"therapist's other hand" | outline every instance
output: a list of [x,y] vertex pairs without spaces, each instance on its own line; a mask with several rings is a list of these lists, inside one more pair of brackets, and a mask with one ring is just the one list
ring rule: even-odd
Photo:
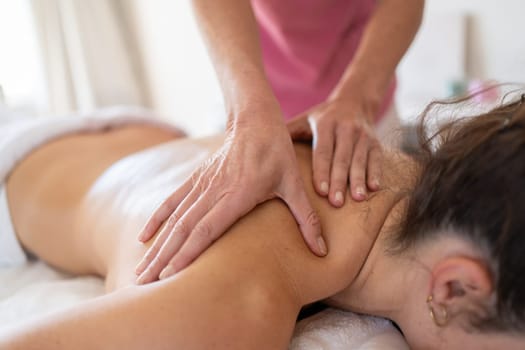
[[282,122],[276,125],[237,125],[230,132],[222,147],[203,165],[155,211],[139,237],[139,241],[146,242],[152,238],[161,225],[166,223],[136,269],[138,276],[137,283],[142,284],[168,277],[186,267],[227,230],[234,222],[254,208],[258,204],[275,197],[279,197],[288,205],[298,224],[307,244],[314,253],[320,256],[326,255],[327,249],[321,234],[320,222],[307,197],[303,182],[300,176],[295,153],[289,133]]
[[352,199],[358,201],[366,200],[368,191],[375,191],[380,189],[382,148],[375,135],[374,129],[371,123],[372,117],[368,116],[366,111],[357,104],[350,101],[336,100],[329,100],[297,116],[286,124],[293,140],[313,141],[313,179],[314,187],[320,195],[327,196],[331,204],[336,207],[343,206],[349,182]]

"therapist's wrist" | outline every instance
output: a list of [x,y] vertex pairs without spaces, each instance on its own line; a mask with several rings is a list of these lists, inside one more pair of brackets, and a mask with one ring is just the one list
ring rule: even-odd
[[275,101],[257,100],[255,97],[251,102],[246,104],[242,108],[236,109],[235,113],[229,115],[227,130],[230,131],[234,131],[245,128],[257,128],[261,130],[274,127],[285,127],[283,115],[282,111],[278,103]]
[[262,66],[254,63],[246,62],[238,67],[228,67],[218,70],[218,75],[225,104],[228,114],[235,115],[244,110],[249,109],[252,104],[267,104],[276,103],[272,89]]
[[387,91],[390,84],[390,80],[380,79],[369,76],[364,76],[355,74],[347,78],[334,89],[328,98],[328,102],[335,104],[354,105],[358,108],[365,114],[364,116],[370,121],[374,120],[382,105]]
[[284,124],[283,119],[283,114],[278,101],[270,87],[264,81],[260,81],[258,85],[254,82],[249,85],[238,85],[238,91],[230,96],[230,99],[226,101],[226,109],[228,117],[228,128],[235,126],[248,125],[261,127],[267,125]]

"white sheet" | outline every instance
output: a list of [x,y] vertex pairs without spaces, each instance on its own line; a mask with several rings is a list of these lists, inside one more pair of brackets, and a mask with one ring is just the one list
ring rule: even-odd
[[153,114],[144,109],[124,106],[117,106],[100,110],[88,114],[63,116],[51,118],[37,118],[18,115],[14,115],[5,109],[0,108],[0,182],[2,182],[16,164],[35,148],[42,144],[60,136],[77,132],[86,132],[95,131],[126,124],[152,124],[178,132],[182,132],[171,124],[161,121]]

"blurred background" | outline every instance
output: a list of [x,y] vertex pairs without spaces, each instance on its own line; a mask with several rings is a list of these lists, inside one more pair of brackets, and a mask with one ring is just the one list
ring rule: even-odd
[[[43,116],[90,110],[112,105],[137,105],[152,109],[165,118],[180,125],[194,135],[204,135],[223,129],[225,119],[220,91],[215,76],[193,18],[188,0],[0,0],[0,104],[22,113]],[[414,43],[400,65],[398,71],[399,86],[396,98],[397,107],[403,122],[409,125],[430,101],[472,92],[496,82],[525,82],[525,20],[525,0],[427,0],[423,25]],[[490,102],[498,99],[499,91],[478,96],[480,102]]]

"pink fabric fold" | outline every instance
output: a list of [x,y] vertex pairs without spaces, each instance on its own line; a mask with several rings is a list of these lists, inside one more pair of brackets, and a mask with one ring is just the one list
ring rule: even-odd
[[[315,105],[325,101],[351,62],[357,49],[366,26],[374,10],[375,0],[252,0],[253,6],[259,29],[266,73],[287,120]],[[393,81],[385,97],[378,119],[390,105],[395,88],[395,81]]]

